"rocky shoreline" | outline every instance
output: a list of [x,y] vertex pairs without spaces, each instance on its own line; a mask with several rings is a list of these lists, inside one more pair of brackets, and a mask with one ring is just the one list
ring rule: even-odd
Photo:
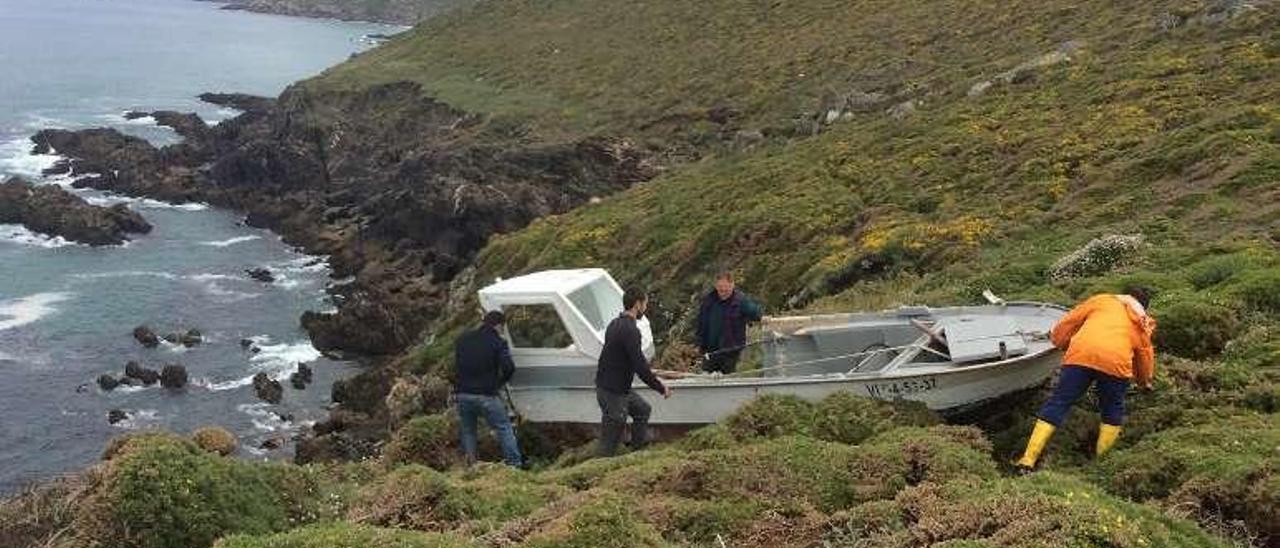
[[221,9],[304,17],[359,21],[399,25],[413,25],[431,16],[438,15],[470,2],[466,0],[394,0],[377,2],[332,0],[201,0],[223,4]]
[[67,158],[51,171],[77,176],[73,185],[175,203],[198,201],[244,213],[246,224],[278,232],[286,242],[312,254],[329,256],[334,276],[350,282],[332,287],[337,313],[305,313],[300,320],[318,350],[361,359],[372,364],[365,372],[333,386],[338,418],[316,430],[332,434],[347,429],[385,434],[384,400],[391,387],[398,356],[423,339],[431,320],[439,316],[447,301],[449,286],[491,235],[515,230],[542,216],[564,212],[597,196],[611,193],[657,174],[647,154],[627,142],[596,139],[560,144],[531,144],[479,116],[427,99],[415,85],[403,83],[317,96],[296,85],[275,100],[234,94],[205,94],[203,100],[244,110],[238,117],[211,127],[194,114],[167,112],[139,113],[175,130],[185,140],[162,148],[111,129],[43,130],[32,138],[37,153],[55,153]]
[[0,184],[0,223],[21,224],[33,231],[79,243],[94,246],[121,245],[129,240],[128,234],[146,234],[153,228],[142,216],[121,204],[108,207],[92,205],[80,197],[54,185],[34,186],[21,177],[12,177]]

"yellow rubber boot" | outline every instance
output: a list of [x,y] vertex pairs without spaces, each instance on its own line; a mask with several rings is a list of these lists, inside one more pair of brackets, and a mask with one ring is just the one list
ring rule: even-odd
[[1022,458],[1017,461],[1015,465],[1021,468],[1028,469],[1034,468],[1045,446],[1055,430],[1054,425],[1042,420],[1037,420]]
[[1105,453],[1110,450],[1115,443],[1121,431],[1121,427],[1102,423],[1100,427],[1096,445],[1096,451],[1095,456],[1101,456]]

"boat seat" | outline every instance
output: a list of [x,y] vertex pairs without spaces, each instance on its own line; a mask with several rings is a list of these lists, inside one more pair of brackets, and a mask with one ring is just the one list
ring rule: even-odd
[[894,360],[898,353],[897,351],[891,350],[886,346],[880,345],[881,349],[869,348],[867,351],[871,353],[856,361],[856,364],[847,373],[862,373],[878,371],[883,369]]
[[1006,358],[1025,354],[1029,351],[1026,342],[1017,324],[1012,318],[1004,317],[965,316],[954,318],[948,318],[938,323],[944,333],[952,360],[957,363],[965,363]]

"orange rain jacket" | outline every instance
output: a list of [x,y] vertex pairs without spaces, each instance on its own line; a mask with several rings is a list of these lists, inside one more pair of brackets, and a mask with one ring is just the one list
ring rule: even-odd
[[1151,338],[1157,324],[1133,298],[1126,295],[1101,294],[1092,297],[1075,307],[1055,325],[1050,336],[1056,347],[1065,350],[1064,364],[1088,367],[1112,376],[1125,379],[1136,379],[1140,385],[1150,382],[1154,374],[1154,350]]

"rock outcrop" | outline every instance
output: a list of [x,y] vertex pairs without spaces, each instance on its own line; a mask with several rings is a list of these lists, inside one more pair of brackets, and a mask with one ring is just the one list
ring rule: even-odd
[[157,383],[160,378],[160,374],[155,370],[141,366],[137,361],[128,361],[125,367],[125,376],[139,381],[144,385],[149,386]]
[[141,325],[133,329],[132,335],[140,344],[147,348],[154,348],[158,346],[160,342],[160,338],[156,334],[151,328],[145,325]]
[[112,391],[120,385],[120,381],[110,374],[102,374],[97,379],[98,386],[104,391]]
[[373,22],[403,25],[412,25],[429,18],[473,3],[477,0],[214,0],[225,2],[223,9],[239,10],[295,16]]
[[137,213],[120,204],[108,207],[96,206],[88,203],[78,196],[54,185],[33,186],[20,177],[13,177],[0,184],[0,223],[22,224],[33,231],[93,246],[118,245],[128,241],[127,235],[133,233],[149,233],[152,227]]
[[180,389],[186,387],[188,380],[188,373],[184,366],[177,364],[170,364],[163,367],[159,375],[159,381],[162,386],[169,389]]
[[252,386],[258,398],[266,402],[273,404],[277,404],[281,402],[283,394],[283,387],[280,382],[272,378],[265,373],[257,373],[252,380]]

